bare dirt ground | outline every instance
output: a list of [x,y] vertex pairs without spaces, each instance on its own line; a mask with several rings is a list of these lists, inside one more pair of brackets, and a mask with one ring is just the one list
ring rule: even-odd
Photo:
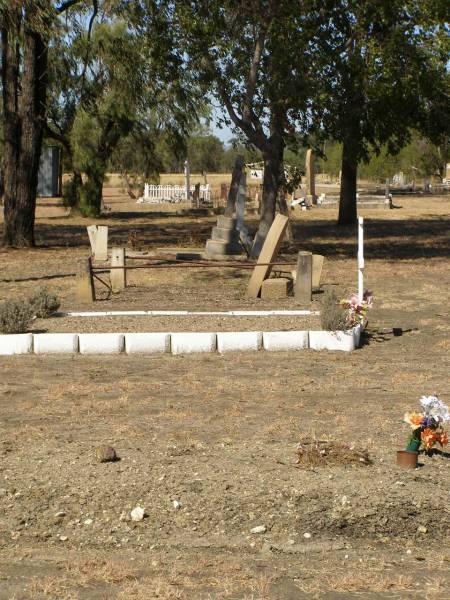
[[[363,348],[353,353],[315,352],[180,356],[0,357],[0,599],[245,599],[450,598],[450,493],[449,454],[421,455],[418,470],[402,471],[395,464],[395,451],[403,447],[408,431],[401,421],[404,411],[415,409],[419,396],[436,392],[449,404],[449,199],[401,198],[402,210],[366,209],[366,279],[376,298]],[[62,217],[55,207],[39,212],[36,250],[0,251],[0,297],[25,297],[44,283],[59,293],[65,310],[84,308],[74,302],[73,283],[76,261],[88,254],[87,219]],[[126,293],[96,302],[96,310],[139,309],[297,308],[293,299],[275,303],[243,300],[248,271],[181,270],[155,273],[138,271]],[[146,211],[118,196],[111,198],[112,211],[98,222],[110,225],[111,243],[125,244],[130,227],[138,230],[145,247],[202,246],[215,220]],[[323,283],[347,294],[356,286],[355,231],[335,228],[333,208],[300,213],[295,225],[297,248],[326,254]],[[346,464],[300,468],[295,464],[297,442],[310,437],[353,443],[369,450],[372,465]],[[121,461],[99,464],[94,450],[101,444],[112,444]],[[145,520],[131,522],[130,511],[138,504],[146,509]],[[42,321],[32,326],[45,330],[54,326]],[[264,526],[264,533],[250,533],[256,526]]]

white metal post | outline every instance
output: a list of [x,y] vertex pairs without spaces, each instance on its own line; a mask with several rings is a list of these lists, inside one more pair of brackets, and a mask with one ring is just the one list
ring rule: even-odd
[[360,304],[363,300],[364,288],[364,283],[363,281],[364,277],[364,233],[363,224],[364,220],[363,217],[359,217],[358,220],[358,300]]

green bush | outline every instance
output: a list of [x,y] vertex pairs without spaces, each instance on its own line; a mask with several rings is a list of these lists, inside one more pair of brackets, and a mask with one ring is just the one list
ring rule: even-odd
[[29,302],[35,316],[39,318],[47,318],[60,307],[60,301],[57,296],[49,292],[48,288],[42,287],[30,298]]
[[334,331],[345,330],[349,328],[347,321],[347,312],[341,307],[339,298],[333,290],[327,290],[324,295],[321,311],[321,323],[323,330],[330,331]]
[[0,333],[7,334],[22,333],[26,332],[33,317],[33,311],[29,302],[24,300],[7,300],[0,304]]

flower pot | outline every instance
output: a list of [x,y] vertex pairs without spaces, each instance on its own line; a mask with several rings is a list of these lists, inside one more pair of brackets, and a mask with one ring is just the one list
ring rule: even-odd
[[401,450],[403,451],[397,451],[397,465],[403,468],[416,468],[418,461],[418,451]]

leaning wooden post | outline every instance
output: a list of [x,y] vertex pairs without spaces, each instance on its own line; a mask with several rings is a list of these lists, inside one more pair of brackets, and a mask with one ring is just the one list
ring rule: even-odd
[[360,304],[363,300],[364,288],[364,284],[363,280],[364,276],[364,242],[363,217],[358,217],[358,300]]
[[126,274],[125,253],[125,249],[120,247],[113,247],[111,254],[111,267],[116,267],[110,270],[110,276],[111,288],[114,293],[116,293],[122,290],[126,287]]
[[82,303],[95,301],[95,292],[92,268],[92,260],[90,256],[88,259],[84,259],[77,265],[76,282],[76,299]]
[[295,297],[299,304],[306,305],[310,305],[312,298],[312,253],[301,251],[298,253],[297,270],[294,292]]

